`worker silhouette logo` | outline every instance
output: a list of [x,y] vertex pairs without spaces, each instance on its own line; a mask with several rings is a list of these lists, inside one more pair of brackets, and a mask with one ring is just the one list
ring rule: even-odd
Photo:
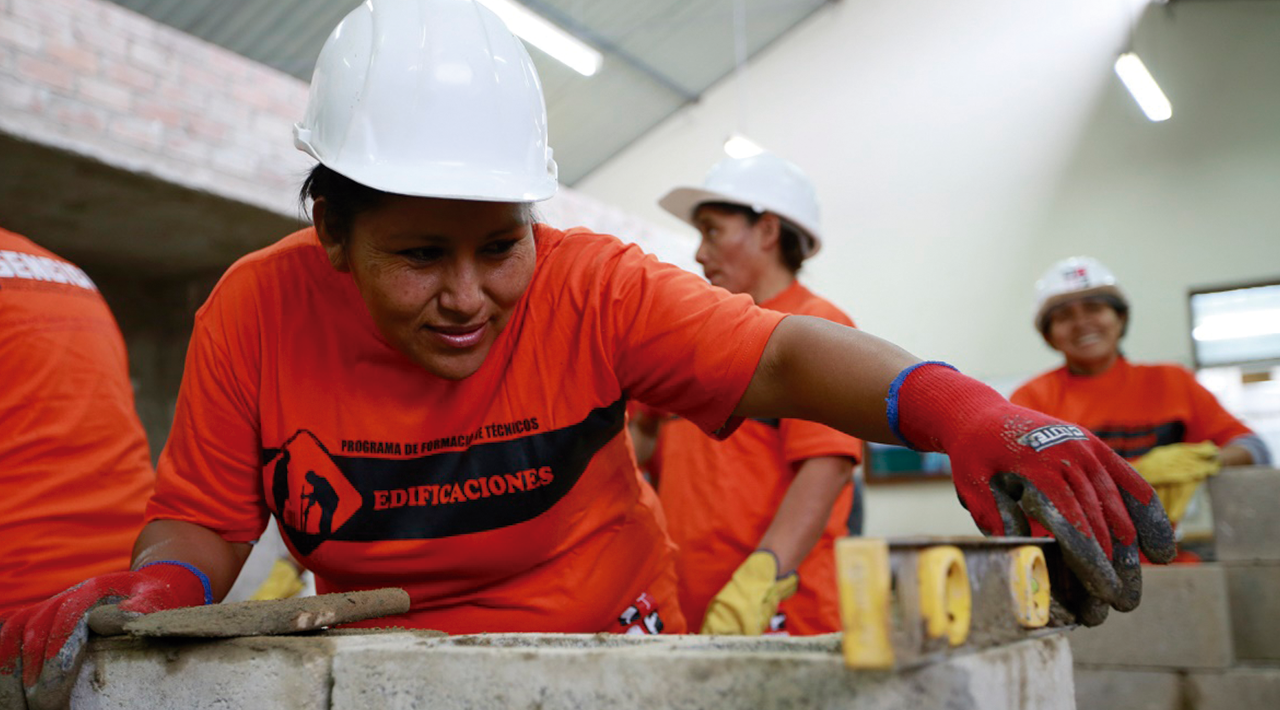
[[1038,452],[1063,442],[1073,440],[1087,440],[1087,436],[1079,427],[1068,425],[1049,425],[1032,430],[1021,437],[1018,441]]
[[272,498],[273,508],[286,534],[302,554],[307,554],[343,527],[360,508],[363,502],[362,496],[351,484],[326,449],[310,431],[300,430],[266,461],[264,473]]

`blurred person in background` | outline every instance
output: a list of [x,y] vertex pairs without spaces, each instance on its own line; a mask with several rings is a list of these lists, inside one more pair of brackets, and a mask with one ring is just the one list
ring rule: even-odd
[[143,525],[144,510],[155,483],[145,432],[136,412],[124,340],[114,318],[95,284],[80,268],[20,235],[0,228],[0,620],[23,607],[40,602],[85,579],[128,566],[134,542]]
[[[841,629],[834,564],[834,540],[846,534],[852,501],[852,469],[862,455],[861,441],[826,426],[799,419],[750,419],[733,436],[721,442],[707,436],[689,421],[644,408],[637,418],[638,450],[655,452],[647,461],[655,478],[671,536],[679,548],[676,564],[681,610],[692,628],[711,634],[826,633]],[[796,279],[801,266],[820,249],[819,207],[812,183],[796,165],[768,152],[747,158],[729,158],[712,167],[701,187],[677,187],[659,201],[663,208],[695,227],[702,237],[695,257],[710,282],[735,294],[747,294],[761,308],[816,317],[853,327],[853,321],[834,305],[811,292]]]
[[[1036,284],[1037,301],[1034,324],[1046,343],[1064,356],[1064,364],[1025,383],[1011,395],[1012,402],[1088,428],[1134,466],[1156,490],[1175,525],[1182,518],[1199,483],[1225,466],[1270,464],[1270,454],[1262,439],[1225,409],[1209,391],[1199,384],[1190,370],[1174,364],[1131,364],[1119,348],[1129,324],[1130,304],[1111,270],[1094,258],[1081,256],[1062,260],[1050,267]],[[1185,553],[1179,557],[1187,562],[1197,558]]]

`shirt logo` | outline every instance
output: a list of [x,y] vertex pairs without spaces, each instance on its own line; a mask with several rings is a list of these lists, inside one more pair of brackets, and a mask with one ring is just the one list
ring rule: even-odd
[[266,472],[270,477],[275,506],[282,528],[303,554],[307,554],[322,541],[331,537],[340,530],[363,505],[363,497],[351,484],[326,449],[310,431],[300,430],[266,464]]
[[1065,425],[1052,425],[1041,427],[1031,431],[1019,438],[1019,442],[1030,447],[1035,451],[1039,452],[1052,446],[1071,440],[1087,440],[1087,435],[1077,426]]

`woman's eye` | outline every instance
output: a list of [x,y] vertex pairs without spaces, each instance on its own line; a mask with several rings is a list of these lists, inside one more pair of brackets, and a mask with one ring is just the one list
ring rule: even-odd
[[518,244],[519,240],[503,240],[492,242],[486,245],[484,250],[487,254],[496,255],[501,255],[509,252]]
[[425,248],[415,248],[403,250],[399,254],[411,260],[419,262],[427,262],[435,260],[441,257],[443,253],[442,249],[427,247]]

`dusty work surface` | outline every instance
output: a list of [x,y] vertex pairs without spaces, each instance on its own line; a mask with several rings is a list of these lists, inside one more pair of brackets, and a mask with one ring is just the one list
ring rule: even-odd
[[1069,710],[1075,707],[1070,651],[1064,636],[1050,631],[1037,638],[944,659],[918,668],[895,672],[849,671],[843,664],[837,635],[810,638],[648,637],[601,635],[511,634],[443,637],[435,633],[403,631],[244,638],[216,641],[116,638],[95,640],[73,695],[73,707],[84,710],[138,708],[228,708],[347,709],[560,708],[705,708],[709,707],[905,709],[943,707],[953,710]]

